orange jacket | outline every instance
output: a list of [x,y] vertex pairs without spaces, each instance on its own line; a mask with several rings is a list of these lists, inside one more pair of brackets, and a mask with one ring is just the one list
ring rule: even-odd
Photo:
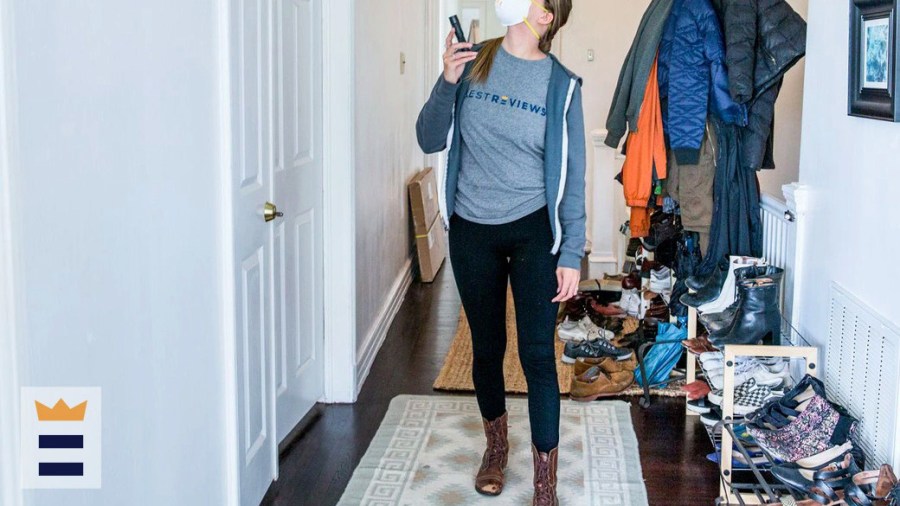
[[637,130],[629,134],[626,147],[626,158],[622,171],[622,179],[626,204],[632,208],[631,228],[633,237],[644,237],[649,231],[649,214],[647,207],[653,191],[654,167],[657,180],[665,179],[667,174],[667,161],[658,80],[658,63],[656,60],[652,67],[639,117]]

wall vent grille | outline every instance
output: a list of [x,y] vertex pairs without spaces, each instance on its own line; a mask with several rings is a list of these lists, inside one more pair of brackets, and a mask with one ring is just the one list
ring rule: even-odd
[[872,468],[881,464],[894,462],[898,411],[898,382],[900,375],[898,356],[900,349],[900,332],[892,325],[863,304],[839,285],[832,283],[825,378],[828,395],[830,400],[847,408],[853,416],[860,420],[855,443],[864,451],[867,458],[867,467]]

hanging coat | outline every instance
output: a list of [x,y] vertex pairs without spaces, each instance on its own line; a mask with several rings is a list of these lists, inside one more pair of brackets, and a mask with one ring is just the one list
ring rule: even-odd
[[638,120],[637,131],[630,133],[626,145],[626,158],[622,171],[622,181],[626,203],[631,209],[631,219],[630,226],[633,237],[644,237],[648,235],[650,226],[648,204],[653,192],[654,180],[666,179],[667,173],[667,163],[657,76],[658,65],[654,61],[647,83],[643,103]]
[[785,73],[804,56],[806,48],[806,23],[785,0],[715,0],[724,24],[729,84],[732,99],[749,106],[749,127],[740,132],[742,166],[748,169],[775,168],[772,153],[772,137],[775,105]]
[[728,75],[725,64],[725,48],[719,21],[710,0],[675,0],[660,44],[659,63],[659,75],[660,95],[663,102],[663,121],[670,146],[679,164],[697,165],[708,116],[710,112],[727,124],[746,125],[746,108],[732,100],[728,90]]

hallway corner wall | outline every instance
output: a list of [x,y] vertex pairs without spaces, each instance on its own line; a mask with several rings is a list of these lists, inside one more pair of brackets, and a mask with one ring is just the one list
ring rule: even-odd
[[[783,185],[798,182],[800,175],[801,137],[803,122],[805,68],[807,60],[801,59],[786,75],[782,89],[776,104],[774,134],[775,141],[774,150],[776,169],[759,171],[758,174],[761,191],[781,201],[785,200],[782,189]],[[808,16],[809,0],[788,0],[789,4],[806,20]]]
[[102,489],[24,491],[27,506],[126,504],[234,504],[229,494],[225,396],[223,381],[235,366],[223,360],[224,319],[221,299],[221,192],[226,176],[219,139],[221,121],[219,2],[156,1],[151,4],[110,0],[40,3],[23,0],[2,1],[13,12],[16,91],[15,136],[18,140],[12,171],[12,227],[16,237],[17,343],[22,387],[102,387]]
[[[377,2],[357,0],[355,7],[356,82],[355,105],[356,110],[355,193],[356,214],[356,309],[358,362],[362,367],[374,357],[361,356],[366,351],[376,353],[394,306],[398,297],[402,298],[407,287],[413,247],[406,182],[425,166],[425,157],[416,143],[415,123],[418,112],[425,100],[426,83],[434,77],[425,75],[426,62],[427,5],[421,0],[385,0]],[[401,75],[401,52],[406,56],[405,70]]]
[[809,188],[811,205],[806,226],[807,257],[802,259],[802,285],[796,297],[801,310],[800,333],[823,347],[828,339],[828,325],[832,282],[837,283],[894,325],[900,325],[900,312],[896,284],[891,281],[893,258],[900,249],[900,222],[896,218],[896,199],[892,192],[900,172],[900,124],[847,116],[849,37],[849,3],[819,1],[810,3],[808,46],[800,182]]

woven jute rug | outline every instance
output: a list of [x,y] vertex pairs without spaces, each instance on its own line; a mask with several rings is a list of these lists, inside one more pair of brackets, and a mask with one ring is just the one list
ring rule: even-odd
[[[434,390],[454,392],[474,392],[472,376],[472,363],[473,359],[471,331],[463,309],[461,309],[455,336],[440,372],[433,385]],[[527,383],[518,357],[517,335],[514,305],[509,291],[507,305],[507,319],[506,323],[508,343],[504,363],[504,375],[506,392],[513,394],[527,394]],[[556,337],[556,352],[559,387],[562,394],[568,394],[571,390],[571,383],[573,375],[572,366],[561,361],[565,344]],[[665,388],[659,389],[651,389],[651,395],[670,397],[677,397],[685,395],[681,389],[684,381],[674,381]],[[643,396],[643,390],[635,384],[620,395],[625,396]],[[636,319],[626,323],[627,332],[635,331]]]
[[[414,505],[451,506],[464,505],[517,506],[531,504],[533,489],[532,479],[533,471],[527,401],[519,398],[508,400],[510,453],[503,494],[497,497],[482,497],[473,490],[474,475],[480,464],[484,445],[483,426],[476,399],[466,396],[401,396],[392,400],[389,410],[339,502],[338,506],[401,506]],[[562,401],[561,410],[557,492],[560,504],[595,506],[605,505],[646,506],[648,501],[640,464],[638,444],[632,423],[629,405],[621,401],[582,403]]]

